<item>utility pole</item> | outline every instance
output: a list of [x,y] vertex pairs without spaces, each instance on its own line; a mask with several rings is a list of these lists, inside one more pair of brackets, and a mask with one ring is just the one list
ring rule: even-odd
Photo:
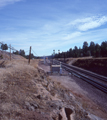
[[60,50],[58,50],[58,57],[60,60]]
[[53,50],[52,59],[52,65],[53,63],[53,59],[55,54],[55,50]]
[[58,50],[58,55],[60,52],[60,50]]
[[30,45],[29,55],[29,59],[28,64],[30,64],[31,54],[31,47]]
[[65,51],[64,53],[64,64],[65,62]]
[[11,60],[11,43],[10,45],[10,62]]

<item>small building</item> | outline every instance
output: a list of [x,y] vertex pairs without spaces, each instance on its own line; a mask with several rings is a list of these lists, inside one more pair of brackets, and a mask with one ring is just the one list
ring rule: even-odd
[[62,74],[61,62],[60,65],[51,65],[50,68],[51,73],[57,73],[55,72]]

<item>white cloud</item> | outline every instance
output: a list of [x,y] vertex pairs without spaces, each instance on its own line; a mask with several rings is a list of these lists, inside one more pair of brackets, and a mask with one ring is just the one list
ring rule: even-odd
[[76,32],[69,34],[64,37],[63,39],[65,40],[69,40],[73,38],[77,37],[81,35],[81,32]]
[[0,0],[0,7],[1,7],[5,6],[9,4],[13,4],[13,3],[21,1],[22,0]]
[[90,29],[93,29],[99,27],[107,22],[107,17],[105,16],[100,17],[92,16],[94,17],[90,17],[82,19],[78,19],[76,20],[71,23],[68,24],[71,25],[75,26],[78,30],[82,31],[86,31]]

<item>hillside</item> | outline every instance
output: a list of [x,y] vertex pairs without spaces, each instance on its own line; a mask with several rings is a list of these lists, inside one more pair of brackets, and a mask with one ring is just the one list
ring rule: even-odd
[[[10,53],[9,52],[1,51],[0,49],[0,56],[3,56],[1,57],[3,58],[0,57],[0,59],[5,60],[10,60]],[[25,59],[23,57],[19,55],[11,54],[11,59]]]
[[[30,66],[29,64],[28,66],[28,62],[25,58],[18,56],[12,56],[12,60],[10,61],[5,58],[2,60],[0,60],[0,62],[4,66],[0,67],[0,120],[14,120],[12,119],[19,120],[94,120],[98,118],[100,120],[100,118],[94,115],[85,109],[84,108],[82,104],[77,100],[70,90],[69,90],[60,84],[60,83],[52,81],[50,77],[43,70],[38,67],[39,60],[31,60]],[[8,56],[8,52],[6,56],[7,58]]]

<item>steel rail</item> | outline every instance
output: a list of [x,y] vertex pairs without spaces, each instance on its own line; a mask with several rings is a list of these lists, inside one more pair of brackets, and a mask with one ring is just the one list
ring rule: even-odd
[[[77,72],[78,71],[72,70],[74,69],[69,67],[71,66],[66,66],[63,64],[62,63],[62,68],[66,69],[68,71],[75,76],[89,83],[95,87],[99,89],[107,94],[107,86],[99,82],[92,79],[87,76]],[[57,65],[59,63],[57,60]],[[54,62],[55,62],[55,61],[54,60]]]
[[[100,75],[97,74],[87,70],[85,70],[81,68],[74,66],[68,65],[65,63],[61,62],[61,64],[76,70],[80,72],[82,72],[93,77],[103,81],[107,82],[107,77]],[[59,63],[59,61],[55,61],[57,60],[54,61]]]

